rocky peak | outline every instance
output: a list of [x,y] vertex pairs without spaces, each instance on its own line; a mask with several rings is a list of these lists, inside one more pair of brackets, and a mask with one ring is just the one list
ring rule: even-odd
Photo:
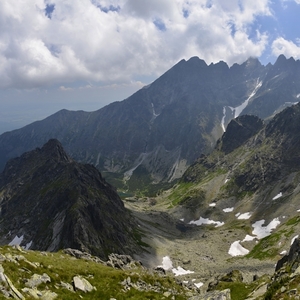
[[7,165],[4,172],[0,175],[0,220],[1,224],[0,237],[0,243],[9,244],[16,236],[22,246],[30,245],[30,249],[53,251],[68,247],[74,248],[92,253],[104,258],[111,252],[124,253],[131,253],[139,248],[132,233],[135,229],[135,223],[115,190],[103,178],[98,170],[91,165],[82,165],[70,159],[58,141],[51,139],[40,149],[36,149],[10,161]]
[[50,139],[41,149],[40,153],[46,157],[50,158],[58,162],[61,161],[67,162],[71,162],[72,160],[66,153],[63,148],[60,142],[56,139]]
[[253,57],[249,57],[245,63],[246,67],[250,68],[257,67],[261,66],[261,64],[259,60],[257,59],[259,58]]
[[279,66],[284,64],[287,60],[287,58],[282,54],[280,55],[279,55],[274,65],[275,66]]
[[207,65],[205,61],[196,56],[193,56],[195,57],[191,57],[187,62],[187,65],[190,66],[192,65],[197,67],[198,68],[203,68],[207,67]]

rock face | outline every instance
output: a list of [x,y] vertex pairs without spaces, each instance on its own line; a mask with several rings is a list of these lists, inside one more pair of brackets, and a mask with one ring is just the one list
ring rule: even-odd
[[188,200],[184,202],[185,208],[189,209],[188,203],[195,203],[194,210],[208,218],[212,212],[204,206],[212,202],[217,203],[213,212],[218,216],[225,213],[216,207],[228,208],[239,207],[242,212],[253,212],[252,217],[256,219],[269,221],[280,216],[293,216],[296,210],[292,207],[297,207],[300,193],[298,179],[300,175],[300,104],[298,103],[280,112],[271,120],[265,124],[254,116],[242,116],[233,121],[228,125],[228,129],[217,144],[216,148],[208,155],[201,156],[184,174],[181,181],[182,184],[191,183],[198,184],[194,188],[190,187],[190,191],[183,196]]
[[296,238],[290,248],[289,253],[284,256],[277,262],[276,266],[275,271],[277,271],[284,267],[288,267],[290,270],[295,271],[300,265],[300,242],[299,238]]
[[297,102],[300,94],[300,62],[280,56],[274,65],[263,66],[257,59],[251,58],[241,65],[235,64],[229,68],[225,62],[208,65],[196,56],[187,61],[182,60],[150,85],[140,90],[124,101],[113,103],[95,112],[74,112],[63,110],[45,119],[11,132],[0,135],[0,169],[4,167],[6,161],[36,147],[40,147],[51,138],[58,139],[71,156],[76,160],[95,165],[98,169],[124,177],[130,189],[135,189],[143,184],[168,182],[181,177],[186,168],[202,153],[206,153],[211,150],[231,119],[243,114],[252,114],[264,119],[269,117],[288,105]]
[[258,131],[262,129],[263,125],[263,121],[255,116],[243,115],[234,119],[229,123],[225,132],[220,140],[221,144],[220,150],[227,154],[240,146],[245,142],[251,137],[255,135]]
[[272,277],[267,287],[267,290],[265,294],[263,299],[300,299],[299,292],[300,268],[300,242],[298,238],[296,238],[291,246],[288,254],[283,257],[277,262],[274,275]]
[[133,237],[135,226],[134,221],[116,192],[102,177],[98,170],[91,165],[83,165],[76,162],[67,155],[58,140],[51,139],[43,146],[9,161],[0,177],[0,220],[1,224],[0,239],[2,244],[20,244],[27,248],[34,249],[52,251],[70,247],[85,251],[104,258],[111,252],[120,253],[131,253],[138,249],[136,242]]

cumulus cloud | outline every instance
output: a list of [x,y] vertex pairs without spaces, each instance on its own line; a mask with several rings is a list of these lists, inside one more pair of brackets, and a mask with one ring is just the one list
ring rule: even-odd
[[258,16],[271,16],[268,0],[255,1],[237,0],[224,1],[220,0],[151,0],[147,1],[127,0],[36,0],[18,1],[0,0],[0,74],[1,78],[0,87],[30,88],[54,84],[65,86],[71,81],[118,82],[129,82],[140,75],[157,75],[166,70],[179,60],[196,55],[204,59],[209,63],[224,60],[230,64],[244,61],[250,56],[260,56],[266,47],[269,35],[261,31],[251,32],[251,26]]
[[300,42],[298,39],[298,45],[293,42],[294,41],[287,40],[282,37],[280,37],[273,41],[272,46],[272,54],[276,56],[283,54],[287,57],[292,57],[295,59],[300,59]]

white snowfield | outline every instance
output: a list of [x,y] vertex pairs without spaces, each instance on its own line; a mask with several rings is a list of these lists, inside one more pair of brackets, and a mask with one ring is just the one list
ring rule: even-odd
[[260,82],[258,77],[256,84],[256,85],[251,93],[245,101],[240,105],[236,107],[224,106],[223,109],[223,116],[221,122],[221,127],[223,130],[224,133],[226,130],[225,126],[226,114],[226,110],[229,108],[234,115],[233,119],[234,118],[237,118],[248,105],[250,100],[254,97],[258,90],[262,85],[262,81],[261,80]]
[[211,219],[202,218],[201,215],[199,219],[194,221],[195,220],[190,221],[189,224],[194,224],[198,226],[202,225],[203,224],[210,224],[217,225],[214,227],[219,227],[224,225],[225,224],[224,222],[209,220]]
[[245,212],[247,213],[239,214],[241,213],[236,214],[236,215],[239,220],[246,220],[250,218],[252,214],[251,212]]
[[276,195],[276,196],[271,199],[274,200],[281,198],[283,195],[281,191],[280,193]]
[[179,266],[176,268],[174,268],[171,260],[169,256],[164,256],[162,260],[162,265],[157,266],[160,267],[164,268],[163,269],[167,271],[167,270],[171,270],[175,275],[176,276],[190,274],[194,273],[194,271],[186,270]]
[[[20,246],[24,238],[24,235],[23,235],[19,237],[16,235],[12,241],[7,245],[12,246]],[[29,242],[29,244],[28,242],[24,248],[25,250],[29,250],[32,244],[32,241]]]
[[256,237],[250,235],[246,235],[246,237],[241,241],[244,242],[249,241],[253,241]]
[[222,210],[226,213],[231,212],[234,210],[234,207],[229,207],[231,208],[226,208]]
[[12,246],[17,246],[17,245],[19,246],[22,242],[24,238],[24,235],[23,235],[19,237],[16,235],[12,241],[7,245]]
[[293,237],[291,241],[291,245],[294,243],[295,239],[299,237],[299,235],[297,235]]
[[[272,230],[276,228],[280,223],[279,219],[278,218],[274,218],[267,226],[262,226],[265,222],[265,220],[260,220],[255,222],[252,226],[254,228],[252,232],[253,236],[249,235],[245,235],[247,236],[242,240],[242,242],[251,241],[255,239],[259,239],[258,240],[270,235]],[[241,256],[245,255],[249,253],[249,250],[245,248],[240,244],[241,240],[239,240],[232,243],[228,252],[231,256]]]
[[261,239],[265,237],[270,235],[272,230],[276,228],[280,223],[279,219],[278,218],[274,218],[267,226],[263,226],[263,225],[265,222],[265,220],[256,221],[252,226],[254,228],[252,232],[253,235],[256,235],[257,239]]
[[228,252],[231,256],[241,256],[245,255],[249,253],[249,250],[245,248],[240,244],[240,240],[236,241],[232,243]]

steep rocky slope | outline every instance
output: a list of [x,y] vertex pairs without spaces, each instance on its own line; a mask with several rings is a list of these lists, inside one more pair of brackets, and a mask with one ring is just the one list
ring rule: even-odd
[[[199,253],[205,252],[213,257],[210,270],[217,269],[223,264],[228,266],[228,258],[236,256],[245,256],[245,261],[238,260],[239,265],[246,265],[249,258],[275,261],[283,251],[287,250],[292,240],[300,230],[299,204],[300,194],[299,135],[300,121],[300,103],[284,110],[268,123],[264,124],[256,116],[241,116],[231,122],[228,126],[228,130],[218,142],[214,151],[210,154],[201,156],[185,173],[180,182],[171,189],[162,193],[155,200],[149,209],[163,213],[167,208],[175,221],[176,228],[182,231],[182,239],[186,242],[190,236],[191,242],[195,240]],[[235,130],[239,132],[247,132],[248,138],[243,135],[234,135]],[[192,258],[196,266],[201,256]],[[176,246],[177,252],[180,247]]]
[[231,119],[242,114],[253,114],[266,119],[286,106],[298,101],[300,93],[300,62],[280,56],[274,65],[263,66],[257,59],[251,58],[241,65],[235,64],[229,68],[225,62],[208,65],[202,60],[196,57],[181,61],[155,81],[123,101],[113,103],[95,112],[72,112],[63,110],[43,120],[0,136],[0,168],[4,167],[5,162],[10,158],[20,155],[24,152],[42,146],[49,138],[57,138],[72,157],[79,161],[91,163],[101,170],[118,179],[113,183],[122,186],[126,182],[124,187],[134,190],[153,183],[170,182],[181,177],[186,168],[202,153],[208,153],[214,146],[216,141],[222,134]]
[[135,237],[137,233],[134,221],[116,192],[102,177],[98,170],[91,165],[83,165],[76,162],[67,155],[58,140],[51,139],[43,146],[9,161],[0,177],[0,240],[2,244],[21,244],[27,248],[51,251],[55,251],[68,247],[84,250],[104,258],[111,252],[122,253],[133,253],[139,249]]

